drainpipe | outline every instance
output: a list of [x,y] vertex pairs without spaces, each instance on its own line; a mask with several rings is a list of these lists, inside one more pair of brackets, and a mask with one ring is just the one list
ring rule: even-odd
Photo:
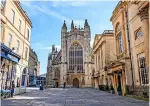
[[134,89],[134,84],[133,71],[133,67],[131,53],[131,46],[130,37],[129,26],[128,13],[128,8],[126,12],[125,10],[126,20],[127,25],[126,23],[127,30],[127,34],[128,42],[129,53],[130,63],[130,67],[132,78],[132,86]]

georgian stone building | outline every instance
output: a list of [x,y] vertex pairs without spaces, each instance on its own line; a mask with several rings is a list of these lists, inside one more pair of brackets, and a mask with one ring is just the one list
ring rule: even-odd
[[[21,5],[20,1],[8,0],[3,0],[0,2],[0,6],[1,12],[0,11],[1,29],[1,39],[0,44],[1,42],[4,47],[9,49],[9,51],[8,50],[3,53],[1,51],[1,62],[4,69],[4,71],[0,70],[0,77],[1,79],[1,74],[5,77],[3,82],[2,89],[6,89],[13,86],[12,81],[14,84],[15,92],[13,93],[18,94],[24,92],[25,92],[26,89],[25,88],[28,81],[28,74],[27,76],[28,70],[28,65],[30,42],[31,33],[32,29],[32,25],[31,21],[26,13],[21,6]],[[11,51],[13,51],[12,54],[13,55],[8,55],[10,50]],[[20,60],[17,60],[18,57],[20,57]],[[12,76],[12,72],[13,74],[13,79]],[[0,82],[1,84],[1,80]]]
[[51,84],[53,83],[57,88],[57,86],[61,87],[65,84],[64,83],[68,86],[79,87],[91,87],[92,85],[92,74],[91,69],[92,71],[91,52],[90,42],[91,40],[91,34],[90,27],[87,21],[85,19],[84,28],[77,28],[72,21],[71,26],[71,31],[67,31],[67,26],[65,22],[65,20],[61,30],[61,51],[58,52],[56,51],[54,46],[53,45],[52,52],[48,58],[47,77],[46,81],[47,85],[53,85]]
[[38,57],[35,51],[32,51],[34,50],[30,48],[29,54],[28,67],[29,78],[28,83],[27,81],[28,86],[35,86],[36,84],[36,80],[37,72],[38,68],[37,70],[38,66]]
[[100,84],[101,85],[108,85],[112,84],[113,79],[107,72],[107,68],[106,68],[109,62],[110,63],[112,60],[113,62],[116,58],[116,54],[115,53],[116,49],[115,44],[115,40],[113,32],[113,30],[106,30],[101,34],[96,34],[94,41],[93,48],[94,59],[95,61],[94,60],[95,66],[95,70],[93,74],[95,75],[93,75],[95,86],[93,87],[98,88]]
[[[111,19],[110,19],[113,25],[116,49],[116,56],[118,57],[107,66],[112,68],[107,72],[111,73],[111,77],[112,76],[114,81],[113,85],[117,93],[117,89],[120,85],[123,96],[126,92],[126,87],[129,88],[129,92],[130,91],[137,95],[141,95],[145,94],[142,92],[146,92],[148,95],[148,84],[149,78],[148,74],[149,70],[149,45],[149,23],[148,25],[149,20],[148,16],[149,2],[147,1],[132,1],[134,2],[128,1],[120,1],[114,10]],[[133,88],[134,86],[134,90],[132,90]]]
[[[113,33],[108,37],[101,35],[102,36],[96,35],[95,37],[93,49],[94,58],[95,62],[95,69],[93,73],[95,84],[95,88],[98,88],[98,85],[106,85],[108,84],[109,86],[113,85],[113,87],[116,93],[121,91],[124,96],[127,93],[131,93],[140,96],[148,96],[149,92],[148,93],[149,87],[149,68],[150,64],[149,55],[149,18],[149,14],[150,10],[148,1],[119,1],[119,2],[114,10],[110,19],[112,23],[113,27]],[[107,42],[111,44],[111,46],[110,52],[107,47]],[[107,40],[107,39],[111,38],[114,40]],[[110,60],[108,61],[106,63],[106,60]],[[106,44],[105,45],[105,41],[106,40]]]

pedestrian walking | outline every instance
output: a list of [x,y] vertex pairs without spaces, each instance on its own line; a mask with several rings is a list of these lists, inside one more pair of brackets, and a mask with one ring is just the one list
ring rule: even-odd
[[13,97],[14,90],[14,86],[12,86],[11,89],[11,97]]
[[66,87],[66,83],[64,81],[64,89]]

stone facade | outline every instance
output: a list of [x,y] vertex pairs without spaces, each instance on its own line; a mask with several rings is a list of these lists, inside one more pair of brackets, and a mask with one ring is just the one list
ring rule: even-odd
[[[52,52],[49,56],[48,64],[47,77],[47,85],[49,85],[49,82],[53,80],[56,80],[54,85],[59,85],[57,86],[63,87],[64,83],[66,86],[81,87],[91,87],[92,85],[92,80],[91,74],[92,76],[91,68],[92,70],[91,53],[91,46],[90,48],[91,34],[90,27],[86,19],[85,21],[84,28],[78,28],[77,29],[72,20],[71,27],[71,31],[68,32],[67,30],[67,26],[65,22],[65,20],[61,30],[61,51],[57,53],[55,50],[54,46],[53,45]],[[55,70],[58,70],[60,76],[58,77],[60,78],[55,78],[53,77],[55,72]],[[50,74],[52,77],[48,77]],[[56,64],[55,65],[55,61],[57,60]],[[54,62],[53,60],[54,58]]]
[[115,40],[113,32],[113,30],[106,30],[101,34],[96,34],[94,41],[93,50],[94,57],[95,63],[94,61],[95,65],[95,70],[93,74],[95,88],[98,88],[100,84],[101,85],[108,85],[108,84],[112,83],[112,79],[109,75],[108,77],[107,69],[106,69],[108,64],[112,61],[114,61],[116,59],[115,50],[116,52],[115,44]]
[[[120,1],[114,10],[111,19],[110,19],[113,25],[113,29],[115,46],[114,57],[115,55],[115,60],[111,61],[106,64],[106,67],[107,75],[112,78],[112,84],[114,89],[116,93],[121,91],[124,96],[127,93],[133,93],[141,96],[148,95],[148,90],[149,78],[148,74],[149,70],[149,45],[148,47],[149,41],[149,26],[148,22],[149,20],[148,16],[149,2],[145,1],[141,2],[141,1],[134,2]],[[109,86],[111,86],[110,83]]]
[[28,66],[29,78],[28,86],[35,86],[36,84],[36,80],[37,72],[38,68],[37,70],[38,66],[38,59],[37,55],[35,51],[32,51],[34,50],[30,48],[29,55],[28,65],[29,64]]
[[40,74],[40,61],[38,61],[37,68],[37,76],[41,75]]

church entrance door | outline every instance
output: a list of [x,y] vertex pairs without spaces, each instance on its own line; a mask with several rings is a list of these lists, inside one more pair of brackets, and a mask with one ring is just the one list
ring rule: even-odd
[[74,80],[73,78],[73,87],[79,88],[79,81],[76,77]]

